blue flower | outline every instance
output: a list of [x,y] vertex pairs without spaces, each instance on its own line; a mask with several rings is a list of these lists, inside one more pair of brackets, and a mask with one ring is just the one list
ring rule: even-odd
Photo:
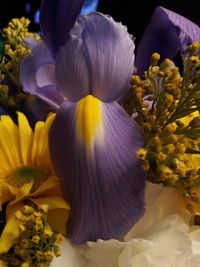
[[84,1],[78,0],[44,0],[41,9],[41,28],[43,35],[44,43],[36,44],[32,42],[33,51],[32,55],[26,58],[22,64],[21,75],[21,80],[25,90],[37,95],[53,105],[58,109],[56,117],[50,131],[50,150],[53,163],[56,173],[61,179],[65,196],[71,207],[71,212],[67,226],[69,239],[77,243],[82,243],[89,240],[121,238],[144,213],[144,197],[145,175],[141,168],[139,159],[136,158],[135,153],[138,148],[143,145],[143,139],[137,126],[117,102],[130,86],[130,79],[134,65],[134,44],[125,27],[111,18],[98,13],[92,13],[87,16],[78,16]]

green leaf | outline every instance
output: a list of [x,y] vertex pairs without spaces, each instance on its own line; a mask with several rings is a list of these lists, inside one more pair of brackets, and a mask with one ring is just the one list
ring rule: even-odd
[[4,41],[1,31],[0,32],[0,64],[2,60],[4,55]]

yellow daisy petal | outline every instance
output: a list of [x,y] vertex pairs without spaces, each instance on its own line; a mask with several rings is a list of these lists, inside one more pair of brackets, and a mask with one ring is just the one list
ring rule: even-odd
[[48,138],[47,139],[48,135],[49,129],[55,117],[55,114],[51,114],[47,119],[45,122],[45,123],[41,129],[40,128],[39,134],[38,141],[39,139],[37,153],[36,157],[37,165],[39,166],[43,166],[46,168],[52,169],[49,151]]
[[37,163],[37,153],[38,145],[39,141],[40,131],[42,128],[44,124],[44,122],[40,121],[36,123],[35,127],[33,141],[32,152],[31,156],[32,162],[35,166]]
[[1,117],[1,121],[3,124],[9,137],[12,147],[12,153],[16,154],[15,155],[17,165],[20,165],[22,163],[22,159],[20,147],[19,136],[19,129],[15,123],[12,120],[9,116],[4,115],[2,116]]
[[67,202],[63,199],[59,197],[55,197],[53,196],[51,197],[34,199],[30,199],[37,205],[40,206],[46,204],[44,205],[48,205],[49,209],[48,211],[47,218],[48,223],[52,226],[58,231],[64,234],[66,234],[65,225],[67,221],[70,209],[70,207]]
[[19,188],[14,188],[13,186],[12,191],[12,193],[16,194],[15,195],[15,199],[16,197],[15,201],[11,202],[11,204],[13,204],[17,202],[18,202],[23,199],[29,195],[30,195],[30,192],[33,186],[33,181],[30,182],[25,184]]
[[7,218],[7,222],[1,234],[0,239],[0,254],[8,252],[8,251],[12,246],[15,240],[19,235],[19,224],[16,218],[15,217],[15,212],[21,208],[22,206],[20,203],[9,208]]
[[10,186],[5,182],[1,180],[0,181],[0,210],[2,205],[3,204],[9,201],[13,200],[14,197],[12,193],[11,194]]
[[24,165],[30,165],[31,163],[31,152],[33,140],[33,133],[28,121],[24,115],[20,112],[18,112],[18,117],[19,131],[20,145],[22,157]]
[[11,168],[15,168],[19,166],[20,164],[19,155],[18,157],[17,149],[14,142],[9,133],[9,131],[1,121],[0,122],[0,151],[1,149],[3,153],[1,153],[3,158],[0,159],[2,160],[3,162],[5,158],[8,163],[9,163],[10,167]]
[[36,197],[41,195],[42,193],[42,196],[47,196],[51,194],[48,193],[50,189],[53,189],[53,191],[51,195],[57,195],[55,194],[59,191],[58,190],[54,190],[59,186],[59,181],[57,177],[56,176],[52,176],[47,179],[47,180],[43,182],[37,190],[30,194],[31,197]]
[[6,173],[8,172],[10,168],[10,164],[8,159],[4,152],[3,147],[2,149],[1,140],[0,143],[0,164],[1,162],[0,167],[0,176],[1,178],[5,176],[5,172]]

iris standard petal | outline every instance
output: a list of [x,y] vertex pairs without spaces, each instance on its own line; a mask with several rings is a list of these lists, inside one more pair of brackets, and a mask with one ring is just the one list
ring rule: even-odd
[[60,46],[64,45],[67,39],[69,32],[73,26],[77,17],[81,10],[84,0],[43,0],[40,11],[40,18],[41,28],[44,40],[46,44],[51,52],[54,58],[55,57]]
[[103,101],[108,102],[115,100],[125,93],[130,86],[130,79],[134,65],[134,50],[135,46],[133,41],[127,31],[127,28],[120,23],[115,22],[112,18],[99,13],[91,13],[91,14],[81,19],[80,23],[83,29],[82,34],[82,38],[85,54],[85,58],[90,76],[90,89],[92,94]]
[[117,103],[104,103],[93,96],[89,95],[76,104],[71,102],[66,101],[59,110],[50,130],[50,140],[49,142],[51,155],[55,169],[62,182],[65,195],[71,207],[71,211],[67,227],[69,238],[76,243],[83,243],[89,240],[95,241],[99,239],[121,238],[141,216],[144,211],[144,204],[143,200],[144,196],[145,176],[140,167],[140,162],[135,156],[135,152],[137,148],[143,145],[143,140],[137,127]]
[[44,44],[39,45],[34,47],[32,54],[23,60],[21,64],[20,77],[21,82],[23,86],[24,91],[33,95],[37,96],[48,104],[55,109],[59,107],[63,103],[63,98],[58,92],[56,88],[55,79],[55,63],[47,48],[46,48]]
[[186,18],[171,11],[162,7],[157,7],[154,12],[149,24],[141,39],[138,46],[136,58],[136,65],[139,74],[142,74],[149,66],[152,53],[157,52],[161,54],[161,60],[168,58],[172,59],[179,50],[183,53],[187,45],[191,44],[191,42],[200,39],[200,28],[195,24]]
[[89,78],[87,62],[85,61],[84,54],[85,52],[83,47],[81,38],[77,37],[73,35],[68,40],[65,46],[60,49],[58,55],[57,54],[55,73],[56,71],[56,80],[59,90],[67,99],[72,101],[76,101],[83,97],[89,93]]

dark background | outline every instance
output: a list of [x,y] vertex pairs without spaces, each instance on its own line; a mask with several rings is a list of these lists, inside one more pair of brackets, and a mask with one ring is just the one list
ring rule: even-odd
[[[196,24],[200,25],[200,14],[198,6],[199,5],[197,0],[173,0],[175,1],[169,0],[162,1],[156,0],[136,0],[100,0],[98,8],[98,11],[102,12],[105,14],[109,14],[114,17],[115,21],[120,21],[124,24],[128,26],[128,30],[132,35],[136,37],[136,45],[139,40],[146,27],[154,9],[156,6],[160,5],[178,13],[185,16],[196,23]],[[31,30],[39,31],[39,26],[34,24],[34,17],[35,11],[40,7],[41,0],[1,0],[0,9],[0,27],[3,28],[11,18],[16,17],[20,17],[24,15],[30,18],[32,22],[31,26]],[[30,12],[26,14],[25,10],[25,6],[28,1],[31,5],[31,9]]]

